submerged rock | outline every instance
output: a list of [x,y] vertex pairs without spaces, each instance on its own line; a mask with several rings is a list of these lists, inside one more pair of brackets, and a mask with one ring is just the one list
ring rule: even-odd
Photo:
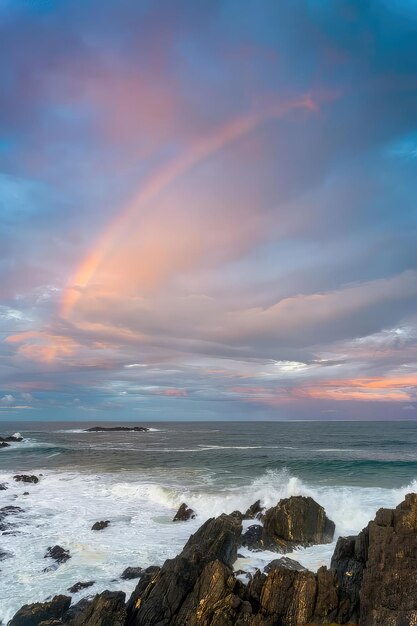
[[8,489],[8,487],[6,483],[0,483],[0,491],[3,491]]
[[67,591],[74,594],[86,588],[88,588],[94,585],[96,581],[89,581],[87,582],[78,582],[74,584],[74,585],[67,589]]
[[71,598],[63,595],[56,596],[50,601],[43,603],[36,603],[28,605],[24,605],[14,616],[7,626],[38,626],[43,622],[50,620],[61,620],[71,604]]
[[52,547],[48,547],[46,554],[45,553],[44,558],[51,558],[59,564],[65,563],[67,561],[71,558],[69,551],[65,549],[58,545]]
[[39,482],[39,478],[37,476],[33,475],[26,475],[22,474],[20,475],[16,475],[13,477],[15,481],[20,482],[37,484]]
[[0,448],[10,447],[10,444],[5,442],[6,441],[0,441]]
[[1,441],[6,442],[19,442],[23,441],[23,437],[18,433],[4,437],[0,437],[0,443]]
[[109,519],[104,521],[99,521],[94,523],[91,529],[91,530],[98,531],[102,530],[108,527],[110,523]]
[[173,519],[174,522],[181,521],[186,521],[190,519],[194,519],[196,516],[196,514],[193,509],[189,508],[187,504],[186,503],[182,503],[179,508]]
[[125,580],[129,580],[133,579],[140,578],[144,572],[143,568],[139,567],[127,567],[123,572],[120,577],[121,579]]
[[23,512],[22,508],[18,506],[9,505],[1,508],[0,511],[0,530],[5,534],[10,534],[7,529],[10,529],[11,525],[8,520],[9,516]]

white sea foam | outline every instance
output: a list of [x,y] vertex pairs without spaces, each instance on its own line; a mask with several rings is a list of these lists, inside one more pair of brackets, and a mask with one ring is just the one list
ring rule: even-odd
[[[293,495],[310,495],[326,508],[327,515],[336,522],[336,536],[357,533],[375,514],[377,508],[397,506],[407,492],[417,490],[417,482],[400,489],[316,486],[308,485],[284,471],[270,471],[245,486],[219,489],[208,474],[204,480],[201,474],[190,475],[186,486],[179,479],[163,482],[130,473],[95,475],[72,472],[47,472],[36,486],[13,482],[11,474],[0,473],[0,482],[8,482],[9,489],[1,492],[1,506],[12,504],[21,506],[25,511],[8,519],[19,534],[2,536],[2,549],[14,555],[1,562],[2,580],[0,595],[0,619],[7,622],[22,604],[42,600],[55,593],[65,593],[68,587],[78,581],[96,580],[95,586],[76,595],[76,599],[106,589],[123,589],[129,594],[137,581],[120,581],[118,577],[126,566],[159,564],[178,553],[190,535],[209,517],[238,509],[243,511],[259,498],[266,507],[274,505],[279,499]],[[313,570],[323,564],[329,564],[334,544],[296,551],[291,556]],[[49,563],[44,557],[47,548],[56,543],[70,550],[72,558],[52,572],[42,572]],[[263,566],[277,555],[269,552],[255,553],[242,549],[243,558],[235,565],[247,570]],[[197,512],[197,518],[186,523],[173,524],[171,520],[177,508],[184,501]],[[99,532],[91,531],[92,523],[107,518],[112,522],[107,529]]]

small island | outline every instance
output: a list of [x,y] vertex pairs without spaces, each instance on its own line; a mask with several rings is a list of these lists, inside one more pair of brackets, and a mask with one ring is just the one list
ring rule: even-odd
[[151,429],[142,426],[128,427],[122,426],[112,427],[108,427],[97,426],[86,429],[85,432],[147,432]]

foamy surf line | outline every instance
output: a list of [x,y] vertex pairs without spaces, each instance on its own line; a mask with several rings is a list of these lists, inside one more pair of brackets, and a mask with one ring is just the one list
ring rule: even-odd
[[[0,619],[7,623],[17,609],[25,603],[42,600],[48,596],[67,592],[68,587],[80,580],[96,580],[94,587],[77,594],[76,599],[107,589],[123,589],[129,594],[135,585],[135,581],[126,582],[119,579],[121,573],[126,567],[159,564],[179,553],[188,538],[207,518],[238,510],[244,511],[259,498],[266,507],[274,506],[281,498],[293,495],[309,495],[325,507],[328,516],[336,522],[336,536],[357,533],[374,517],[377,508],[396,506],[408,492],[417,490],[416,483],[397,489],[317,486],[307,484],[285,471],[268,471],[243,488],[239,486],[223,488],[212,483],[202,486],[201,477],[190,478],[185,486],[180,479],[157,481],[154,476],[148,476],[116,473],[103,475],[74,472],[45,472],[38,485],[17,484],[10,473],[0,473],[0,482],[8,484],[8,489],[1,492],[3,505],[19,506],[24,510],[8,520],[16,534],[2,535],[2,550],[11,554],[2,563],[3,582],[0,600]],[[312,570],[329,563],[334,543],[296,551],[290,555]],[[44,573],[46,548],[57,543],[70,551],[71,559],[53,572]],[[277,556],[274,552],[254,553],[242,548],[238,567],[247,571],[260,568]],[[183,500],[197,512],[197,518],[181,524],[172,524],[172,517]],[[102,519],[110,520],[110,527],[98,533],[90,531],[92,524]]]

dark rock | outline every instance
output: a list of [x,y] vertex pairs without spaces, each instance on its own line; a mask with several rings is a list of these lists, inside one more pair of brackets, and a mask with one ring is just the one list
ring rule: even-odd
[[[189,626],[208,623],[201,617],[205,609],[216,612],[215,604],[230,594],[235,581],[231,567],[236,559],[241,530],[241,525],[236,518],[224,514],[216,518],[209,519],[189,539],[180,555],[165,562],[160,571],[145,585],[145,576],[143,576],[128,603],[127,626],[181,626],[185,624]],[[204,607],[201,603],[201,598],[205,598]],[[212,623],[222,624],[219,620]]]
[[261,504],[261,502],[262,501],[258,500],[250,506],[247,510],[243,517],[243,519],[247,520],[250,519],[262,519],[265,508]]
[[263,531],[261,543],[266,548],[281,552],[287,552],[298,546],[306,547],[315,544],[330,543],[333,539],[335,528],[334,523],[326,517],[324,508],[309,497],[293,496],[282,500],[274,507],[266,511],[263,520]]
[[93,524],[91,530],[97,531],[102,530],[108,527],[110,523],[109,519],[105,521],[99,521]]
[[248,527],[246,531],[242,536],[242,545],[254,551],[259,551],[264,549],[262,542],[263,530],[263,526],[255,524]]
[[123,572],[120,577],[121,579],[125,580],[129,580],[133,579],[140,578],[144,572],[143,568],[139,567],[127,567]]
[[64,619],[67,626],[125,626],[126,615],[125,596],[124,592],[115,592],[106,591],[95,596],[91,601],[87,603],[68,620]]
[[186,521],[190,519],[195,519],[196,515],[193,509],[189,508],[186,503],[182,503],[179,508],[173,519],[174,522],[181,521]]
[[10,505],[0,508],[0,530],[5,534],[10,534],[9,530],[11,526],[7,519],[10,515],[17,514],[23,512],[23,509],[17,506]]
[[22,496],[23,495],[25,496],[30,494],[29,493],[29,492],[23,492]]
[[61,620],[71,604],[71,598],[63,595],[56,596],[50,601],[43,603],[36,603],[28,605],[25,605],[17,612],[7,626],[38,626],[43,622],[50,620]]
[[268,574],[272,570],[278,567],[284,567],[289,570],[296,571],[309,571],[300,564],[300,563],[288,557],[284,557],[277,559],[275,559],[265,566],[263,571]]
[[8,489],[8,487],[6,483],[0,483],[0,491],[3,491]]
[[63,623],[67,624],[73,620],[81,613],[85,611],[87,607],[91,604],[92,600],[91,596],[86,598],[83,598],[76,603],[71,605],[67,612],[65,614],[63,619]]
[[360,595],[360,626],[409,626],[417,622],[417,494],[408,494],[403,502],[394,510],[381,509],[377,513],[374,521],[370,522],[367,528],[367,535],[356,545],[358,553],[367,552],[367,558]]
[[74,585],[67,589],[67,591],[74,594],[86,588],[88,588],[94,585],[96,581],[89,581],[87,582],[78,582],[74,584]]
[[0,448],[10,447],[10,444],[5,442],[6,441],[0,441]]
[[363,550],[362,543],[367,533],[366,529],[359,534],[358,537],[340,537],[337,542],[331,561],[331,569],[335,571],[340,588],[341,601],[342,603],[340,618],[347,621],[351,619],[358,620],[360,607],[360,591],[366,559],[366,556]]
[[1,441],[6,442],[19,442],[23,441],[23,437],[19,435],[18,436],[14,435],[10,435],[12,436],[0,437],[0,443]]
[[148,432],[150,429],[146,427],[105,427],[95,426],[97,427],[92,427],[85,430],[85,432]]
[[0,561],[5,560],[3,559],[9,558],[13,556],[12,553],[6,551],[0,550]]
[[39,482],[39,478],[37,476],[33,475],[27,475],[21,474],[23,475],[16,475],[13,477],[15,481],[20,482],[31,483],[36,484]]
[[48,547],[46,554],[45,553],[44,558],[51,558],[59,564],[65,563],[67,561],[71,558],[69,551],[65,549],[58,545],[52,547]]

